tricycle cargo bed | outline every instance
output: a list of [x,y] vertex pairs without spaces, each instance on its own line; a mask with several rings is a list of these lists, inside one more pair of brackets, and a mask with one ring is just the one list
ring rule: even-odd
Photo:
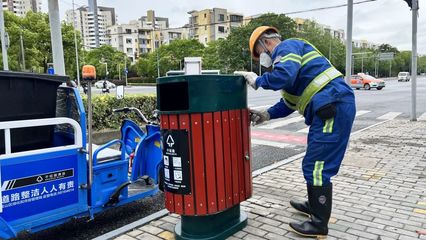
[[[28,120],[32,119],[49,118],[55,117],[56,111],[56,104],[57,90],[59,85],[66,82],[69,77],[52,75],[0,71],[0,121]],[[15,129],[11,131],[12,147],[12,152],[17,152],[42,148],[51,147],[53,135],[53,130],[54,126],[44,126],[42,127],[35,127],[20,129]],[[4,154],[4,138],[0,137],[0,154]],[[4,131],[0,131],[0,136],[4,135]]]

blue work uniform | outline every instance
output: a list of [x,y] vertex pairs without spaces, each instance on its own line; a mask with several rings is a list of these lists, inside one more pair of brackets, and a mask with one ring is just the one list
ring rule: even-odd
[[[268,109],[271,119],[286,117],[296,110],[305,117],[305,123],[310,126],[307,149],[302,165],[304,177],[308,184],[316,186],[324,186],[330,184],[330,178],[338,173],[349,139],[356,112],[354,94],[352,90],[344,80],[341,73],[336,70],[329,61],[310,43],[302,39],[288,39],[280,43],[273,51],[271,57],[274,63],[272,72],[267,72],[256,79],[256,86],[273,90],[281,90],[283,96],[278,103]],[[332,117],[326,119],[318,113],[326,106],[334,106]]]

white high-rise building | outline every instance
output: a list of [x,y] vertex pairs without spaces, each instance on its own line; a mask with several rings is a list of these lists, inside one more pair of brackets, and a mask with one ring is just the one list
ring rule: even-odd
[[22,17],[26,15],[29,11],[36,12],[41,12],[41,0],[2,0],[2,5],[4,10],[10,11],[17,15]]
[[[84,6],[79,8],[74,11],[74,20],[73,17],[73,10],[66,10],[66,19],[67,23],[72,24],[81,35],[83,40],[84,48],[89,50],[90,49],[96,48],[93,12],[90,12],[88,7]],[[107,32],[107,28],[116,24],[116,17],[114,8],[104,7],[98,6],[98,15],[99,37],[99,41],[100,45],[104,45],[108,44]]]

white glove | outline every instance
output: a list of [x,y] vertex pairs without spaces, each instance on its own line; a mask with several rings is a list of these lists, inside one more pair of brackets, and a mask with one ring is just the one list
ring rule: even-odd
[[253,72],[240,71],[236,71],[235,70],[234,75],[239,75],[243,76],[246,80],[247,84],[251,86],[253,89],[257,90],[256,81],[256,80],[258,76],[257,74]]
[[261,111],[250,109],[250,119],[252,123],[253,126],[260,124],[266,121],[270,120],[270,116],[267,110],[268,109],[261,110]]

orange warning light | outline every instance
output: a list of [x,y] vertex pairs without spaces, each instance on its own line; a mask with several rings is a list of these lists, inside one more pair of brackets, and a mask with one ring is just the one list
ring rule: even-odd
[[95,80],[96,78],[96,68],[92,65],[84,65],[82,69],[82,74],[83,80],[89,81],[91,80]]

